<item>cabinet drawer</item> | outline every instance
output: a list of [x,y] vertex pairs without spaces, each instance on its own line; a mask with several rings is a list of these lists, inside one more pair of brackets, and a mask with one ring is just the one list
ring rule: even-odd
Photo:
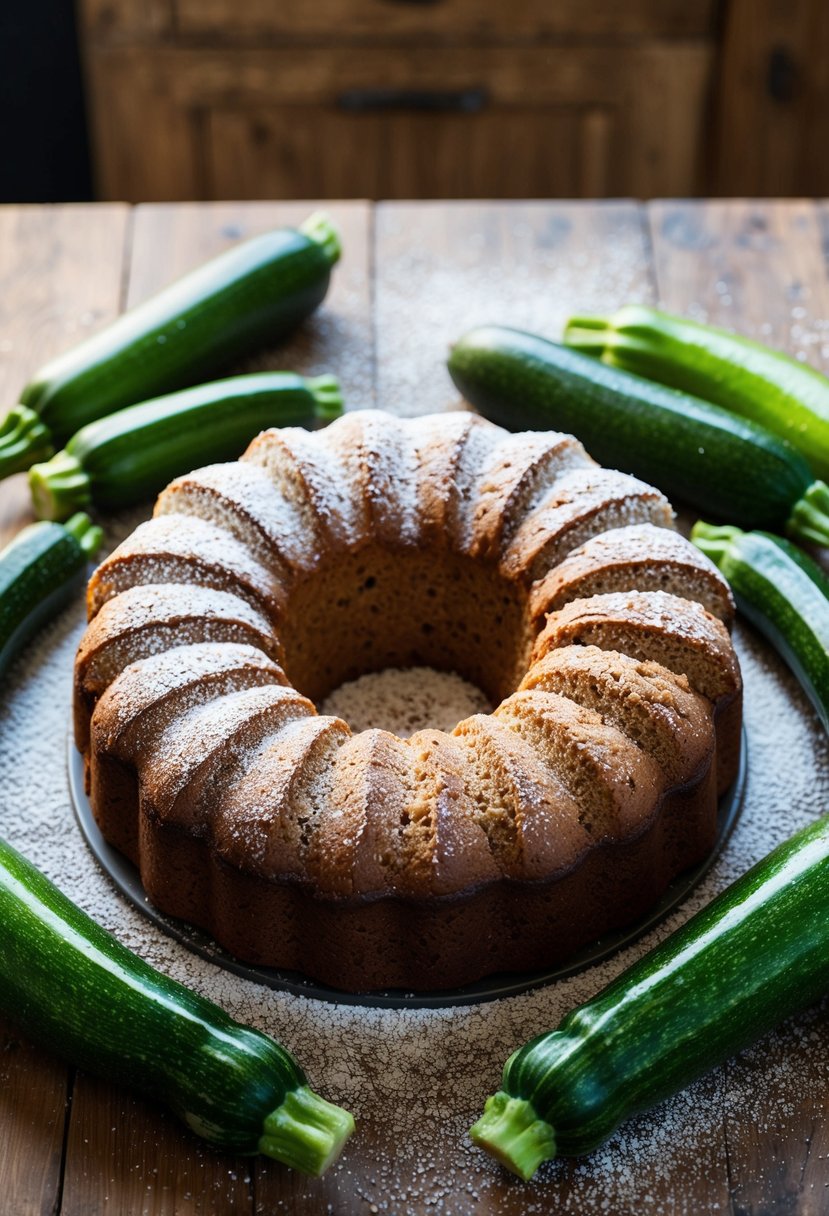
[[[209,197],[219,198],[369,197],[373,199],[564,196],[576,194],[589,185],[588,193],[603,193],[604,180],[589,182],[591,168],[601,178],[601,157],[582,144],[583,117],[574,111],[517,108],[468,114],[393,110],[355,114],[319,107],[293,107],[256,113],[218,112],[211,115],[208,124]],[[596,111],[586,123],[603,143],[612,128],[612,115]]]
[[607,0],[527,0],[511,5],[495,0],[288,0],[174,0],[176,27],[181,35],[219,35],[232,42],[263,36],[282,40],[307,37],[338,43],[351,39],[378,40],[412,36],[425,39],[514,42],[537,41],[549,37],[685,37],[713,35],[717,5],[716,0]]
[[132,199],[278,197],[542,197],[581,194],[683,194],[693,192],[713,53],[707,46],[682,42],[633,47],[480,48],[473,57],[460,48],[320,48],[310,52],[275,48],[256,51],[112,48],[90,60],[101,189],[106,196]]

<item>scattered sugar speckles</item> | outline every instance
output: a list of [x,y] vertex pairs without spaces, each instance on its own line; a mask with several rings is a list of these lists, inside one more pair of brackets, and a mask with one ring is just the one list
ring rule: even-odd
[[[449,344],[474,326],[496,323],[558,337],[567,318],[574,313],[604,313],[626,302],[651,302],[652,296],[641,228],[629,208],[610,203],[602,209],[602,231],[585,232],[581,243],[567,239],[581,219],[575,209],[564,204],[552,209],[549,204],[512,204],[509,213],[496,211],[483,203],[461,203],[435,210],[423,206],[383,208],[377,214],[379,249],[384,270],[376,285],[377,338],[377,405],[411,417],[429,410],[457,408],[458,398],[445,367]],[[591,241],[601,240],[602,257],[590,256]],[[536,215],[542,208],[547,221],[541,224]]]

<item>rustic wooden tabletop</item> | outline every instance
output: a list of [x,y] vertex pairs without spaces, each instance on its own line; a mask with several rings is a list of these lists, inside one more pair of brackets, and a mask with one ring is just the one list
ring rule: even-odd
[[[447,341],[465,327],[470,282],[479,302],[486,295],[492,320],[520,321],[499,311],[499,283],[520,279],[537,302],[533,315],[553,333],[581,301],[586,280],[595,301],[607,279],[606,309],[632,298],[659,300],[668,308],[736,327],[829,368],[829,205],[809,202],[661,202],[617,203],[326,204],[343,231],[346,254],[323,314],[269,364],[338,372],[350,405],[395,404],[399,412],[416,413],[451,406],[454,397],[441,363]],[[0,1213],[124,1214],[291,1213],[395,1211],[357,1182],[371,1173],[371,1151],[354,1142],[347,1171],[312,1184],[271,1163],[240,1162],[211,1153],[154,1106],[73,1070],[25,1039],[25,1029],[0,1023]],[[11,405],[34,368],[182,272],[245,235],[305,217],[309,203],[200,205],[9,207],[0,210],[0,401]],[[711,1158],[685,1189],[667,1183],[656,1165],[644,1166],[638,1209],[679,1212],[720,1211],[743,1215],[829,1212],[829,1160],[824,1108],[806,1095],[785,1093],[787,1119],[774,1117],[782,1095],[768,1088],[767,1115],[728,1133],[727,1119],[705,1150]],[[524,1211],[521,1189],[508,1179],[478,1198],[438,1184],[438,1174],[404,1210],[496,1213]],[[0,486],[0,539],[5,540],[30,518],[24,481],[18,477]],[[786,1050],[827,1054],[829,1026],[823,1013]],[[564,1192],[550,1192],[550,1210],[556,1208]],[[618,1212],[602,1203],[590,1211]]]

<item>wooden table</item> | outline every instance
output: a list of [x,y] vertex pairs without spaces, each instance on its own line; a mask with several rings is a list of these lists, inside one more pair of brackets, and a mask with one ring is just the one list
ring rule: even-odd
[[[613,307],[631,298],[660,300],[666,307],[739,328],[829,367],[829,287],[825,251],[829,228],[829,206],[807,202],[660,203],[390,204],[373,207],[359,202],[327,205],[342,228],[346,253],[324,312],[268,364],[339,373],[349,405],[388,405],[405,414],[449,407],[455,398],[442,366],[447,342],[469,324],[492,319],[556,331],[569,311]],[[19,1029],[0,1025],[0,1211],[15,1216],[50,1212],[65,1216],[214,1213],[420,1211],[518,1213],[525,1209],[521,1188],[505,1178],[479,1197],[436,1176],[425,1179],[405,1210],[383,1202],[364,1183],[372,1171],[374,1149],[355,1140],[347,1169],[333,1181],[307,1182],[270,1163],[240,1163],[212,1154],[157,1109],[76,1072],[28,1042]],[[305,216],[310,204],[225,204],[221,205],[15,207],[0,209],[0,400],[11,405],[28,376],[44,361],[190,267],[245,235]],[[768,1089],[768,1116],[733,1134],[726,1117],[686,1187],[667,1183],[655,1167],[641,1179],[640,1212],[818,1213],[829,1211],[829,1168],[824,1107],[799,1094],[786,1094],[787,1119],[773,1116],[782,1095]],[[7,538],[29,518],[22,478],[0,486],[0,534]],[[829,1030],[824,1012],[786,1049],[826,1059]],[[727,1095],[730,1074],[722,1069],[711,1082],[719,1100]],[[549,1195],[549,1211],[564,1199],[565,1182]]]

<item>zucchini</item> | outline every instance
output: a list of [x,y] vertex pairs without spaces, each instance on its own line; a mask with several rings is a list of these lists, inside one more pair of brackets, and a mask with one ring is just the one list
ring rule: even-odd
[[0,553],[0,671],[4,670],[24,644],[81,589],[85,580],[88,563],[99,547],[103,533],[85,514],[77,514],[64,525],[42,522],[24,527]]
[[490,420],[513,429],[561,429],[575,434],[599,462],[628,471],[699,508],[746,527],[788,530],[796,538],[829,544],[829,486],[813,479],[805,459],[793,447],[761,426],[707,402],[606,365],[579,352],[534,335],[501,327],[488,327],[469,332],[452,348],[448,365],[453,381],[469,402]]
[[355,1126],[351,1114],[321,1098],[308,1086],[303,1071],[287,1051],[270,1037],[235,1022],[220,1008],[148,966],[75,906],[39,871],[5,842],[0,843],[0,1010],[23,1027],[26,1033],[82,1068],[168,1104],[194,1132],[214,1146],[233,1153],[261,1153],[310,1174],[321,1174],[335,1158]]
[[640,305],[628,305],[609,317],[572,317],[564,332],[564,343],[584,353],[601,357],[606,363],[699,396],[762,425],[787,440],[805,455],[817,476],[829,480],[829,380],[811,366],[744,337]]
[[819,997],[829,986],[829,818],[822,818],[781,845],[594,998],[568,1014],[555,1031],[537,1036],[507,1060],[500,1091],[488,1099],[483,1115],[471,1130],[473,1140],[520,1177],[528,1180],[543,1161],[559,1155],[580,1155],[595,1149],[624,1119],[661,1101]]
[[278,229],[239,244],[127,312],[97,334],[47,364],[24,389],[19,403],[0,424],[0,477],[28,469],[36,461],[44,459],[88,423],[134,403],[197,383],[290,331],[315,310],[326,294],[332,267],[340,255],[339,236],[327,216],[315,214],[298,229]]
[[28,474],[35,510],[41,518],[61,519],[92,502],[103,508],[119,508],[153,496],[172,479],[198,466],[238,457],[253,437],[268,426],[308,425],[316,421],[328,421],[342,413],[342,398],[337,380],[327,375],[308,380],[289,372],[264,372],[208,383],[129,407],[82,427],[50,461],[33,465]]
[[740,611],[766,636],[792,669],[812,701],[825,728],[829,732],[829,578],[811,558],[783,539],[763,532],[744,532],[733,526],[715,527],[700,521],[692,528],[691,539],[719,568],[731,586]]

